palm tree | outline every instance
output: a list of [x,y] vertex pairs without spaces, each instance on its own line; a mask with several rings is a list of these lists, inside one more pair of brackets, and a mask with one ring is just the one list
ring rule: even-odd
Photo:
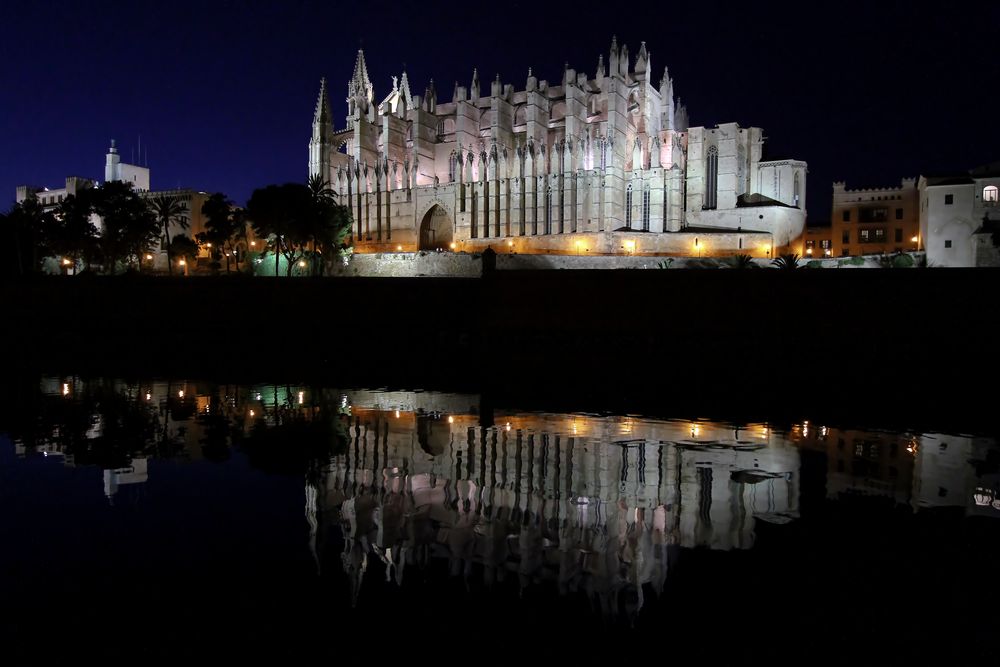
[[732,257],[731,264],[732,268],[739,269],[748,269],[757,267],[752,258],[749,254],[738,254]]
[[799,256],[793,253],[786,253],[772,260],[771,264],[779,269],[794,270],[798,268]]
[[167,256],[168,272],[172,275],[172,264],[171,241],[169,233],[170,225],[174,223],[186,230],[189,226],[187,215],[187,208],[179,197],[164,194],[160,194],[152,199],[151,207],[158,222],[163,230],[163,236],[162,247],[166,249]]

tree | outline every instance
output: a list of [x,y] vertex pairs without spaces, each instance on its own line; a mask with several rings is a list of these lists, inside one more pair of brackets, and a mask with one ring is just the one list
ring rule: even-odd
[[81,260],[86,260],[88,264],[100,262],[98,247],[98,230],[92,221],[93,212],[92,195],[90,189],[83,189],[75,195],[69,195],[60,203],[58,208],[44,229],[44,245],[47,252],[76,267]]
[[286,275],[291,276],[292,266],[304,254],[306,246],[313,236],[308,222],[314,213],[311,191],[306,185],[292,183],[282,185],[272,185],[255,190],[247,203],[246,212],[258,238],[267,239],[268,246],[274,250],[276,260],[275,275],[279,275],[278,257],[284,257],[287,263]]
[[799,256],[793,253],[786,253],[772,260],[771,265],[776,267],[776,268],[788,270],[794,270],[798,268]]
[[43,245],[44,232],[52,223],[52,213],[46,212],[34,194],[30,194],[27,199],[15,205],[4,217],[4,230],[12,239],[13,264],[19,276],[39,271],[41,258],[47,254]]
[[314,272],[318,269],[321,276],[327,259],[335,258],[345,246],[344,241],[351,231],[352,224],[352,216],[349,208],[336,203],[335,194],[324,179],[318,174],[310,178],[308,185],[311,197],[312,209],[310,224],[313,241],[313,253],[319,255],[319,261],[314,262]]
[[189,221],[187,215],[187,207],[179,197],[163,194],[159,194],[151,200],[150,206],[159,226],[163,231],[161,245],[166,251],[167,257],[168,273],[172,274],[172,260],[170,230],[171,224],[175,224],[183,230],[189,229]]
[[130,183],[111,181],[93,189],[94,212],[102,218],[103,228],[99,244],[106,271],[113,274],[117,262],[130,262],[134,259],[141,272],[141,257],[159,238],[160,226],[148,203],[132,187]]
[[736,254],[731,260],[731,267],[737,269],[749,269],[757,267],[752,258],[749,254]]
[[186,262],[189,265],[196,260],[199,250],[199,245],[189,237],[183,234],[177,234],[171,241],[168,252],[168,257],[175,257]]
[[246,222],[242,211],[234,207],[232,202],[223,193],[215,193],[202,205],[202,214],[206,217],[205,230],[197,236],[200,243],[211,244],[212,258],[217,262],[224,254],[226,262],[226,272],[230,273],[230,257],[234,258],[237,272],[239,270],[240,254],[246,246]]

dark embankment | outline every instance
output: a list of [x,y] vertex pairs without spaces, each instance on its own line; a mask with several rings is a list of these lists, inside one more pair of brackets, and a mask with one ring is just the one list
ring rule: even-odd
[[418,388],[482,393],[485,407],[638,412],[663,416],[782,420],[810,418],[837,424],[992,431],[998,369],[998,272],[981,270],[634,271],[501,272],[482,280],[418,279],[56,278],[4,283],[0,288],[4,318],[2,341],[8,373],[95,374],[140,378],[165,377],[258,382],[284,381],[343,386]]

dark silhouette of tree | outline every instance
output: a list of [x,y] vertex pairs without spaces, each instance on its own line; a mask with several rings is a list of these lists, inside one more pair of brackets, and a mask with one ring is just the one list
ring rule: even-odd
[[779,269],[788,270],[794,270],[798,268],[799,256],[793,253],[787,253],[779,256],[771,261],[771,265]]
[[5,236],[12,241],[13,262],[18,276],[39,272],[41,258],[47,254],[42,244],[44,230],[51,225],[52,214],[46,211],[34,194],[30,194],[25,200],[15,205],[3,218]]
[[179,197],[161,194],[153,198],[150,202],[150,206],[159,226],[162,230],[161,247],[166,250],[167,257],[168,273],[172,275],[173,260],[171,248],[170,225],[175,224],[183,230],[188,230],[190,223],[187,215],[188,209]]
[[135,261],[141,272],[141,259],[144,253],[159,240],[160,226],[153,212],[146,201],[133,189],[131,184],[118,181],[111,181],[93,189],[94,212],[102,218],[103,230],[99,240],[99,244],[106,272],[113,273],[118,262],[129,263]]
[[197,256],[199,252],[199,245],[189,237],[183,234],[178,234],[171,240],[169,248],[169,256],[179,260],[183,260],[189,265],[196,261]]
[[69,261],[71,266],[77,267],[83,259],[89,264],[100,262],[98,229],[92,221],[93,209],[91,192],[88,188],[75,195],[69,195],[60,203],[58,208],[44,229],[44,239],[42,243],[48,253],[60,259]]
[[327,262],[333,260],[345,246],[345,239],[351,233],[352,219],[349,207],[337,204],[335,194],[326,181],[319,175],[313,175],[308,184],[312,202],[312,213],[310,224],[313,241],[313,251],[314,255],[313,272],[322,275]]
[[231,257],[235,264],[238,272],[241,255],[246,249],[246,222],[242,210],[235,208],[232,202],[223,193],[215,193],[202,205],[202,213],[206,218],[205,231],[197,235],[198,241],[203,244],[211,244],[211,254],[214,262],[218,262],[224,256],[227,274],[231,271]]
[[751,269],[756,267],[752,257],[748,254],[738,254],[733,256],[730,264],[732,268],[739,269]]
[[312,194],[308,186],[294,183],[279,185],[271,185],[255,190],[248,201],[246,209],[247,216],[258,238],[267,240],[268,247],[276,254],[275,276],[279,275],[278,257],[284,257],[287,263],[286,275],[291,276],[293,264],[303,256],[308,244],[313,238],[310,222],[314,215]]

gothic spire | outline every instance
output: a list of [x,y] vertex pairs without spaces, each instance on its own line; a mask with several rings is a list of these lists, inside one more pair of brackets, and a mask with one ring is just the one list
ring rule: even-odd
[[352,80],[359,88],[366,88],[371,87],[371,83],[369,79],[365,60],[363,50],[359,49],[357,54]]
[[319,94],[316,105],[314,115],[314,122],[325,123],[330,122],[331,118],[329,99],[327,91],[325,77],[322,77]]

